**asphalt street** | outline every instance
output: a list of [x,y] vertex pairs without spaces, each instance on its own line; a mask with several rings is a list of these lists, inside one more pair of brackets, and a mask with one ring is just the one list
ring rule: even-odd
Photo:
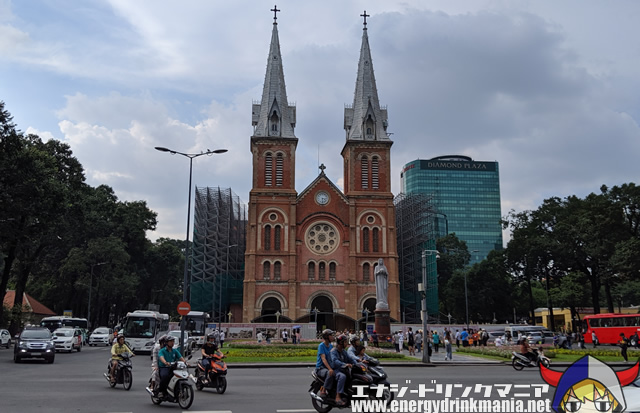
[[[150,373],[150,358],[146,355],[139,355],[133,359],[133,385],[130,391],[125,391],[121,385],[111,389],[103,376],[109,357],[109,347],[84,347],[80,353],[58,353],[54,364],[47,364],[39,360],[15,364],[12,357],[13,349],[0,349],[0,371],[3,379],[0,388],[0,411],[4,413],[35,413],[76,412],[111,413],[130,412],[134,413],[183,411],[177,404],[153,405],[145,389]],[[314,412],[308,392],[312,369],[308,367],[235,368],[231,364],[228,375],[228,388],[225,394],[217,394],[213,388],[195,392],[195,400],[188,412],[223,412],[241,413],[268,412],[287,413]],[[507,398],[514,397],[514,393],[533,392],[531,384],[543,384],[538,371],[534,369],[516,372],[508,365],[501,364],[473,365],[452,365],[440,364],[433,367],[390,367],[386,368],[391,384],[398,384],[398,391],[406,390],[406,394],[395,398],[407,400],[441,399],[445,395],[436,391],[438,385],[452,389],[454,397],[460,397],[465,389],[471,393],[466,396],[480,398],[489,389],[489,399],[501,399],[496,384],[520,385],[525,390],[519,391],[511,387]],[[554,394],[552,389],[541,397],[546,400]],[[427,394],[419,395],[420,385]]]

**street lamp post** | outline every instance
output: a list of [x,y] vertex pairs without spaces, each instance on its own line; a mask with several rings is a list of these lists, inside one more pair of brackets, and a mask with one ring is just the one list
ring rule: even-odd
[[429,351],[428,330],[427,294],[427,255],[431,255],[435,254],[437,259],[440,253],[436,250],[422,250],[422,283],[419,284],[418,289],[422,294],[422,307],[423,329],[423,334],[425,346],[423,350],[422,359],[422,363],[430,363]]
[[[205,155],[221,154],[227,152],[227,149],[207,150],[206,152],[202,152],[195,154],[189,154],[176,151],[163,147],[155,147],[156,150],[163,152],[168,152],[173,155],[178,154],[189,158],[190,163],[189,176],[188,206],[187,217],[186,245],[185,246],[185,260],[183,280],[183,301],[188,301],[188,293],[189,281],[188,277],[189,255],[189,243],[190,221],[191,196],[192,172],[193,159],[200,156]],[[185,319],[183,316],[181,323],[181,348],[185,349]]]
[[[466,324],[467,332],[469,331],[469,315],[468,300],[467,279],[467,272],[466,270],[462,273],[464,273],[464,281],[465,301]],[[469,253],[480,252],[477,250],[473,250]]]
[[[219,296],[218,309],[218,313],[221,320],[223,316],[222,309],[222,280],[223,279],[219,280]],[[229,260],[230,248],[239,246],[236,244],[232,244],[234,245],[229,245],[225,247],[227,251],[226,262],[226,277],[229,277]]]
[[91,325],[91,304],[92,288],[93,270],[95,266],[98,266],[106,264],[106,262],[99,262],[101,263],[97,263],[91,264],[90,269],[90,281],[88,303],[87,320],[89,324],[89,328]]

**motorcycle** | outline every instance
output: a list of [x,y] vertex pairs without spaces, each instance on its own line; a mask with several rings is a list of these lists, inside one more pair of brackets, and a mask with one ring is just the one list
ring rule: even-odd
[[369,372],[373,379],[373,383],[377,386],[384,386],[383,394],[383,398],[389,401],[393,400],[393,394],[390,390],[390,384],[387,378],[387,374],[381,366],[379,360],[370,356],[367,356],[367,363]]
[[540,348],[539,351],[534,349],[533,352],[536,356],[536,359],[532,361],[528,358],[520,353],[512,352],[512,365],[515,370],[519,371],[527,367],[538,367],[540,364],[548,368],[550,364],[550,359],[544,355],[542,348]]
[[107,367],[107,372],[103,375],[109,383],[110,387],[113,388],[118,384],[122,384],[124,389],[128,391],[131,388],[133,379],[132,376],[132,370],[131,353],[126,352],[120,354],[121,360],[118,360],[116,368],[114,373],[115,377],[115,381],[111,381],[110,376],[111,363],[112,359],[109,360]]
[[363,386],[368,389],[368,399],[377,399],[377,387],[374,382],[372,376],[369,372],[367,366],[363,363],[356,363],[351,369],[347,371],[347,378],[342,399],[345,403],[341,405],[335,404],[335,399],[337,388],[336,384],[326,397],[320,397],[318,394],[323,386],[328,369],[320,370],[320,375],[315,369],[312,373],[313,380],[310,386],[309,391],[314,409],[320,413],[327,413],[335,407],[342,409],[345,408],[351,408],[351,400],[356,393],[355,386]]
[[226,391],[227,385],[226,374],[227,376],[227,365],[222,359],[225,355],[214,354],[209,358],[210,364],[210,368],[208,374],[205,374],[205,367],[203,364],[204,359],[200,359],[197,364],[195,372],[195,376],[190,375],[196,386],[197,390],[201,391],[206,387],[215,388],[218,393],[222,394]]
[[157,388],[159,383],[156,384],[156,388],[152,390],[148,387],[145,389],[149,392],[153,404],[158,405],[164,402],[178,403],[179,406],[184,409],[188,409],[192,404],[194,399],[194,393],[193,389],[189,383],[189,376],[187,364],[181,361],[171,363],[171,368],[170,366],[172,376],[170,380],[165,393],[163,394],[158,393]]

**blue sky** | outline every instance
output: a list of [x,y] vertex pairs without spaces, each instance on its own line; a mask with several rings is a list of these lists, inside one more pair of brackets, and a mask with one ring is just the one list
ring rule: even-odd
[[[500,161],[503,212],[535,209],[548,196],[586,195],[602,186],[638,181],[637,157],[640,152],[640,42],[640,3],[633,1],[349,1],[285,1],[278,2],[278,26],[289,99],[298,106],[296,189],[303,190],[317,174],[318,157],[327,167],[326,173],[339,186],[342,180],[343,106],[352,102],[362,30],[361,13],[367,9],[370,42],[381,104],[388,106],[392,147],[393,192],[400,191],[400,169],[411,160],[458,153],[482,161]],[[158,215],[158,230],[148,236],[184,238],[186,221],[188,160],[152,150],[157,145],[187,152],[227,147],[228,153],[194,161],[195,185],[231,187],[246,203],[251,183],[251,102],[260,99],[271,32],[273,1],[143,1],[0,0],[0,96],[21,130],[68,142],[85,169],[90,185],[111,185],[121,200],[145,200]]]

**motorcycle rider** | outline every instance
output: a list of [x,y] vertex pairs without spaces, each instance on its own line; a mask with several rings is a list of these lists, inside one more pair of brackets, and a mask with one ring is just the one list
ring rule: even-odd
[[348,347],[347,351],[351,357],[352,360],[356,360],[366,362],[368,362],[369,356],[362,352],[362,355],[359,355],[358,347],[361,347],[360,338],[356,335],[351,335],[349,339],[350,346]]
[[323,388],[321,390],[318,394],[319,397],[326,397],[328,391],[332,386],[335,378],[333,369],[331,366],[331,351],[333,347],[332,344],[334,332],[330,329],[324,329],[322,333],[323,342],[319,344],[317,353],[316,370],[316,374],[320,377],[326,374]]
[[520,349],[521,354],[529,359],[530,363],[535,361],[537,357],[535,353],[534,354],[532,350],[525,335],[521,335],[521,345]]
[[158,361],[160,381],[159,387],[155,393],[157,396],[161,393],[166,393],[166,389],[172,376],[171,367],[171,363],[179,360],[186,363],[186,361],[178,350],[173,347],[175,343],[175,337],[169,335],[166,342],[166,346],[161,349],[158,354],[159,359]]
[[218,350],[218,346],[215,341],[215,335],[211,332],[207,337],[207,342],[203,346],[201,350],[202,360],[201,362],[204,368],[204,383],[208,383],[208,374],[211,367],[211,357],[215,354],[222,358],[226,357]]
[[331,351],[331,366],[335,373],[335,379],[337,382],[337,389],[335,402],[337,406],[343,406],[346,404],[341,398],[341,393],[343,393],[346,380],[346,375],[344,371],[351,368],[358,360],[352,357],[345,349],[348,339],[347,335],[343,334],[336,338],[336,346]]
[[149,389],[154,389],[159,382],[158,356],[159,350],[165,347],[168,335],[162,335],[159,340],[154,346],[152,350],[152,372]]
[[125,337],[123,333],[119,333],[117,337],[116,343],[112,346],[111,353],[110,381],[113,383],[116,381],[115,370],[119,360],[123,360],[120,354],[127,352],[134,356],[133,352],[125,343]]

